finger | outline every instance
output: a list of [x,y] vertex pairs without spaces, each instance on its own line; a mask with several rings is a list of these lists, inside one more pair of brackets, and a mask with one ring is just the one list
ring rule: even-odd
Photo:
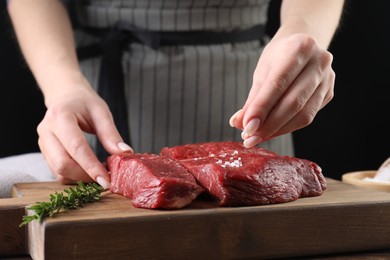
[[231,127],[235,127],[239,129],[240,129],[241,124],[240,123],[237,119],[238,118],[242,116],[240,115],[244,112],[243,109],[239,109],[235,114],[233,114],[229,120],[229,124]]
[[94,126],[95,132],[98,138],[107,152],[111,154],[120,153],[124,151],[129,151],[133,152],[133,150],[128,144],[124,143],[122,138],[119,133],[114,123],[112,115],[108,110],[94,109],[90,111],[92,122],[90,123]]
[[[269,113],[281,97],[285,94],[289,87],[305,67],[309,61],[315,45],[315,41],[314,39],[302,36],[301,39],[294,38],[289,40],[289,41],[285,48],[279,53],[278,65],[272,68],[262,86],[254,86],[257,88],[257,92],[254,97],[251,97],[251,102],[249,102],[248,107],[243,119],[243,125],[245,126],[254,118],[260,118],[261,125],[265,121]],[[257,85],[256,81],[253,85]]]
[[[258,133],[264,139],[274,135],[280,128],[288,122],[304,108],[309,105],[320,108],[323,102],[324,97],[328,91],[328,72],[330,69],[330,59],[324,52],[317,57],[312,58],[303,71],[299,75],[278,103],[270,112],[266,120],[262,125]],[[316,104],[310,104],[306,103],[310,100],[316,100],[322,103]],[[325,84],[319,84],[324,80],[325,80]],[[318,98],[312,97],[314,93]]]
[[324,107],[333,99],[334,95],[335,76],[335,73],[332,69],[329,73],[328,78],[328,83],[327,83],[330,87],[327,92],[323,102],[320,109],[322,109]]
[[[274,62],[269,60],[269,56],[265,55],[261,55],[254,71],[252,79],[252,84],[249,94],[248,92],[248,97],[243,107],[243,111],[244,109],[245,111],[249,104],[253,101],[257,94],[258,90],[263,84],[269,73],[272,68],[268,65],[273,63]],[[267,47],[262,51],[266,52]]]
[[308,101],[306,106],[288,122],[284,125],[275,133],[268,138],[271,138],[292,132],[307,126],[307,125],[311,124],[314,118],[323,105],[327,94],[327,89],[333,88],[333,84],[329,79],[322,82],[310,99]]
[[48,165],[52,172],[57,178],[58,181],[64,184],[74,183],[79,180],[86,182],[91,182],[92,178],[72,159],[61,144],[57,138],[48,131],[38,127],[40,137],[38,141],[39,146],[45,158]]
[[[257,83],[255,84],[252,83],[252,86],[248,95],[248,97],[242,109],[240,109],[230,118],[229,123],[231,127],[235,127],[235,128],[243,130],[244,126],[243,125],[243,119],[246,111],[249,105],[255,97],[258,90],[263,84],[262,80],[266,78],[266,76],[269,72],[270,68],[267,64],[270,64],[271,62],[267,60],[267,55],[261,55],[257,64],[254,72],[252,81]],[[263,51],[264,53],[267,48],[266,46]]]
[[62,127],[56,127],[54,134],[58,140],[63,146],[69,155],[93,180],[98,182],[102,186],[107,189],[109,188],[110,184],[109,180],[110,180],[107,170],[101,162],[97,158],[91,149],[78,125],[77,120],[72,114],[62,114],[57,120],[56,125]]
[[243,143],[244,147],[249,148],[253,147],[258,144],[262,142],[262,141],[261,137],[254,135],[252,136],[251,136],[245,140],[244,141]]

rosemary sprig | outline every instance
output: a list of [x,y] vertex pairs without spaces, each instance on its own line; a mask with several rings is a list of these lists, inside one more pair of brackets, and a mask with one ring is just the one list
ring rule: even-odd
[[104,189],[103,187],[95,183],[84,184],[84,183],[78,180],[78,186],[73,187],[75,188],[70,187],[62,192],[55,192],[54,194],[50,194],[50,202],[37,202],[33,205],[26,209],[33,210],[35,213],[32,215],[27,215],[23,216],[22,222],[19,226],[21,227],[25,225],[34,220],[42,221],[45,217],[51,217],[55,214],[62,210],[76,209],[80,207],[83,207],[85,203],[90,203],[95,202],[99,200]]

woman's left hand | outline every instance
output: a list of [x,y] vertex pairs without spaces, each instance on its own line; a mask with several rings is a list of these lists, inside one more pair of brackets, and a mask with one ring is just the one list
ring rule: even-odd
[[261,142],[293,131],[304,127],[310,124],[318,112],[333,98],[334,90],[335,73],[331,66],[333,58],[332,54],[321,47],[314,38],[306,34],[299,33],[286,37],[274,37],[265,48],[259,60],[254,73],[252,87],[244,107],[233,115],[230,121],[230,125],[243,130],[242,136],[245,147],[251,147]]

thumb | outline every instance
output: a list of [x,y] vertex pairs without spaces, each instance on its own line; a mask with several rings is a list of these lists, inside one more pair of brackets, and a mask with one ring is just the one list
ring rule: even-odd
[[231,127],[235,127],[235,128],[243,130],[244,126],[243,124],[243,120],[245,113],[246,109],[244,108],[239,110],[230,118],[229,123]]

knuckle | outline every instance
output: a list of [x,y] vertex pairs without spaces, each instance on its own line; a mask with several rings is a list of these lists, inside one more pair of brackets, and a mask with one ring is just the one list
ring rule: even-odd
[[47,110],[43,119],[39,124],[37,127],[37,132],[42,134],[45,131],[52,129],[59,129],[63,122],[71,120],[72,116],[72,113],[60,106],[53,105]]
[[63,177],[68,175],[69,169],[73,168],[72,167],[72,163],[73,161],[69,158],[59,157],[53,165],[52,167],[52,171],[58,176]]
[[334,98],[334,93],[333,91],[329,91],[326,95],[324,99],[324,103],[327,104]]
[[330,81],[333,87],[335,81],[336,75],[335,71],[333,70],[331,70],[329,75]]
[[332,70],[331,69],[329,76],[328,85],[328,90],[325,95],[324,98],[324,103],[326,104],[330,102],[334,97],[334,90],[335,76],[335,72]]
[[328,69],[331,65],[333,60],[333,56],[330,52],[326,51],[325,51],[321,53],[320,58],[320,65],[322,70],[324,70]]
[[43,133],[44,129],[44,123],[42,122],[40,123],[39,123],[36,129],[36,133],[37,132],[39,136]]
[[57,119],[56,114],[50,110],[47,110],[43,119],[37,126],[36,130],[38,134],[40,134],[44,133],[47,129],[50,123],[51,122]]
[[286,91],[288,83],[288,75],[286,74],[282,75],[281,75],[272,80],[271,85],[272,87],[277,93],[282,94]]
[[292,40],[298,43],[298,47],[297,45],[298,50],[298,54],[305,55],[306,55],[312,52],[314,45],[315,47],[316,41],[312,36],[304,33],[299,33],[295,35],[295,36]]
[[299,96],[293,99],[289,102],[290,104],[291,110],[296,114],[300,112],[305,106],[307,102],[307,99],[303,96]]
[[305,127],[311,124],[313,121],[317,113],[317,109],[313,108],[311,108],[309,109],[303,110],[301,113],[301,123],[303,127]]
[[323,59],[326,60],[330,65],[333,61],[333,54],[331,52],[327,51],[325,51],[323,55]]
[[65,107],[59,104],[55,104],[48,108],[45,115],[44,121],[51,122],[56,122],[60,121],[64,119],[70,118],[72,115],[72,114],[67,107]]
[[45,115],[45,119],[49,120],[53,120],[57,118],[58,118],[59,114],[60,116],[62,112],[62,108],[61,110],[60,106],[59,106],[54,105],[50,107],[47,111]]

